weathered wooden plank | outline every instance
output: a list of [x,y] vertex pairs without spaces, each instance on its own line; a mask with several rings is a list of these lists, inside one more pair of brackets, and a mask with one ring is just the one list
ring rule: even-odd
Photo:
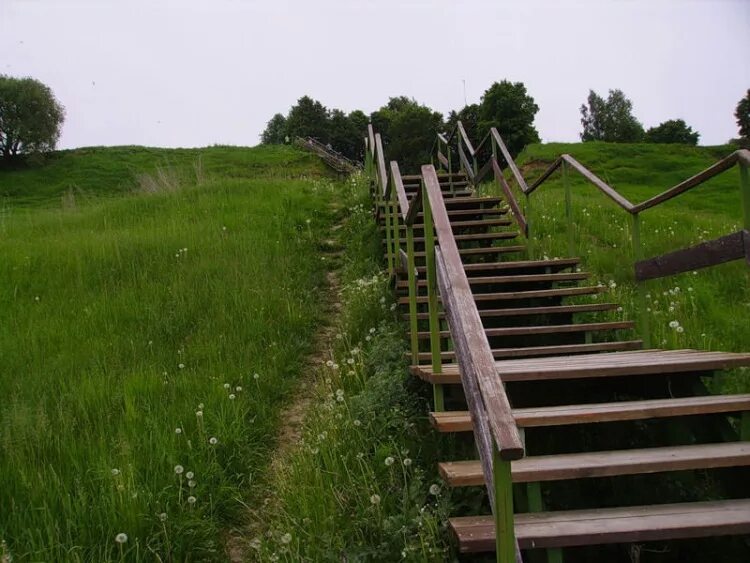
[[465,154],[461,145],[459,145],[458,150],[459,157],[465,172],[469,179],[472,184],[474,183],[474,174],[473,170],[472,165],[468,160]]
[[408,216],[409,204],[401,176],[400,170],[397,161],[391,161],[390,163],[391,175],[395,188],[402,218],[406,218]]
[[[517,514],[515,518],[515,530],[519,545],[523,549],[638,542],[743,534],[750,533],[750,500],[744,499],[629,507]],[[450,526],[459,541],[459,548],[462,553],[495,551],[494,519],[490,516],[475,516],[449,519]]]
[[462,138],[464,144],[472,157],[475,155],[475,151],[471,142],[465,130],[461,121],[458,121],[457,124],[458,131]]
[[490,162],[492,166],[496,180],[499,182],[505,194],[506,198],[521,229],[525,236],[528,236],[528,226],[524,215],[510,187],[506,181],[495,158],[492,158]]
[[388,191],[389,185],[388,180],[388,176],[386,171],[384,155],[381,136],[379,132],[375,134],[375,139],[377,158],[377,173],[381,189],[383,196],[387,199],[389,193]]
[[[750,442],[729,442],[725,443],[703,444],[579,453],[525,457],[512,463],[512,478],[514,483],[523,483],[606,477],[701,469],[712,469],[750,465]],[[440,462],[438,466],[442,478],[452,487],[483,485],[483,478],[480,463],[473,461]]]
[[375,145],[375,141],[373,125],[369,122],[367,128],[368,132],[369,148],[372,155],[374,156],[376,148]]
[[[636,324],[632,321],[611,321],[613,322],[581,323],[559,325],[521,326],[512,327],[490,328],[484,330],[488,337],[509,336],[518,336],[525,335],[532,336],[546,334],[565,334],[583,332],[593,332],[615,330],[633,329]],[[429,332],[418,332],[418,338],[423,339],[427,339],[431,336]],[[450,331],[441,331],[439,336],[446,338],[450,336]]]
[[[535,307],[528,307],[497,309],[485,309],[479,311],[481,318],[525,316],[569,314],[609,311],[616,309],[619,305],[616,303],[598,303],[596,304],[566,305],[559,305]],[[417,320],[423,320],[427,319],[427,313],[417,313]],[[444,314],[440,313],[439,318],[444,318]],[[404,319],[408,319],[408,315],[404,314]]]
[[638,281],[653,279],[713,266],[746,257],[750,243],[750,232],[742,230],[735,233],[728,235],[687,248],[635,263],[635,276]]
[[479,184],[484,178],[492,169],[492,163],[494,159],[490,159],[485,163],[479,171],[474,179],[475,184]]
[[[541,290],[519,291],[474,294],[475,301],[495,301],[518,300],[558,297],[587,295],[599,293],[606,291],[606,288],[595,286],[590,286],[586,287],[561,288]],[[417,303],[427,303],[426,298],[421,296],[417,298]],[[399,303],[405,303],[404,299],[399,299]]]
[[490,132],[510,169],[513,176],[521,190],[525,193],[530,192],[528,185],[520,172],[504,142],[496,128],[492,126]]
[[534,191],[542,184],[561,166],[563,161],[559,156],[531,185],[526,193],[529,194]]
[[704,170],[655,196],[634,206],[632,213],[638,213],[667,201],[716,176],[733,167],[738,161],[740,151],[736,151]]
[[454,338],[454,344],[457,356],[465,373],[472,373],[475,378],[487,413],[489,426],[501,457],[506,460],[517,459],[523,456],[523,446],[514,421],[502,381],[493,374],[494,360],[461,260],[442,198],[439,184],[433,165],[422,166],[422,174],[432,210],[439,246],[436,250],[436,256],[441,267],[438,269],[442,301]]

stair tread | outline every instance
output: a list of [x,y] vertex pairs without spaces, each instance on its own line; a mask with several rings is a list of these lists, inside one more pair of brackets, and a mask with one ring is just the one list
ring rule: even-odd
[[[508,261],[488,263],[464,264],[464,270],[468,273],[475,271],[492,270],[496,271],[529,268],[539,268],[555,266],[572,266],[580,263],[580,258],[567,258],[563,259],[532,260],[512,261]],[[419,272],[424,271],[424,267],[420,267]]]
[[[464,241],[485,240],[491,240],[516,237],[520,233],[512,231],[496,231],[492,232],[455,235],[454,239],[458,242]],[[413,241],[416,243],[421,243],[425,242],[425,237],[414,237]],[[407,239],[403,237],[399,239],[399,243],[406,243]],[[513,222],[508,221],[508,225]]]
[[[634,321],[611,321],[607,322],[584,323],[532,326],[506,327],[485,329],[485,333],[488,337],[528,335],[573,333],[578,332],[589,332],[609,330],[627,329],[631,329],[635,327]],[[424,331],[418,333],[418,338],[425,339],[430,337],[430,332]],[[450,337],[450,331],[440,331],[440,336],[445,338]]]
[[[584,280],[588,278],[590,274],[583,272],[577,273],[530,274],[490,276],[480,276],[467,278],[470,285],[517,283],[551,282],[566,281],[575,281]],[[397,287],[404,288],[408,287],[408,280],[404,280],[397,281]],[[426,286],[426,280],[419,280],[418,285],[422,286]]]
[[[564,296],[586,295],[606,292],[606,288],[595,286],[586,286],[584,287],[561,288],[538,290],[503,292],[476,294],[474,296],[475,301],[515,300]],[[417,296],[417,303],[427,303],[427,296]],[[397,301],[401,304],[409,304],[409,297],[403,297]]]
[[[459,254],[462,255],[500,254],[506,253],[521,252],[525,250],[527,246],[521,245],[510,245],[506,246],[493,246],[477,248],[459,248]],[[425,257],[425,252],[414,252],[415,257]],[[515,237],[517,237],[519,233],[514,233]]]
[[[617,308],[619,304],[613,303],[598,303],[596,304],[564,305],[533,307],[529,307],[498,309],[488,309],[479,311],[480,317],[504,317],[561,314],[568,314],[592,312],[599,312],[613,310]],[[429,318],[429,313],[418,313],[417,318],[421,320],[425,320]],[[438,316],[442,319],[446,316],[441,311]],[[404,313],[404,319],[409,320],[409,315]]]
[[[638,542],[726,535],[744,534],[750,532],[750,499],[742,499],[639,506],[519,514],[515,515],[515,534],[521,549]],[[459,541],[459,548],[462,553],[495,551],[495,529],[494,518],[488,515],[451,518],[448,523]]]
[[[718,443],[676,446],[552,455],[530,456],[511,462],[512,482],[520,483],[628,475],[698,469],[710,469],[750,465],[750,442]],[[477,460],[438,463],[440,474],[450,486],[477,486],[485,484],[481,462]]]
[[[513,415],[518,427],[535,427],[608,422],[630,420],[643,420],[654,418],[708,414],[739,412],[750,410],[750,394],[739,394],[735,395],[710,395],[706,396],[587,404],[513,409]],[[472,423],[469,411],[444,411],[430,413],[431,424],[440,432],[455,432],[472,431]]]

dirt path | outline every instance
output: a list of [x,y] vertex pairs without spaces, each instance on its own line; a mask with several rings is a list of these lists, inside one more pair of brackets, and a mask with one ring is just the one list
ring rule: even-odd
[[[278,473],[286,460],[299,444],[301,437],[304,420],[312,400],[310,393],[310,377],[302,376],[299,380],[288,405],[279,413],[280,425],[277,436],[276,448],[273,453],[268,472],[270,484],[274,475]],[[341,305],[339,301],[340,283],[336,269],[327,271],[323,313],[328,322],[319,326],[313,338],[312,351],[306,358],[301,374],[313,374],[329,357],[329,352],[332,347],[335,333],[335,324]],[[261,512],[265,512],[274,501],[273,497],[267,497],[262,508],[257,509],[247,506],[248,516],[246,525],[229,531],[225,539],[225,548],[227,556],[232,563],[243,563],[249,560],[249,554],[252,549],[250,542],[263,530],[263,520]],[[323,256],[328,260],[334,259],[341,254],[336,240],[332,237],[324,241]],[[331,235],[342,226],[339,223],[331,228]]]

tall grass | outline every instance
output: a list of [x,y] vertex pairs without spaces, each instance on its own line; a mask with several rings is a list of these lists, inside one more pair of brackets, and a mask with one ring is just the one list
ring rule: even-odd
[[[216,148],[203,158],[208,173],[195,174],[176,188],[51,209],[60,196],[51,185],[35,185],[55,168],[27,171],[35,180],[24,179],[23,172],[0,173],[0,185],[27,185],[49,198],[42,208],[15,207],[0,220],[0,514],[0,539],[14,561],[216,561],[224,558],[220,532],[249,503],[274,445],[279,411],[295,382],[319,317],[325,264],[316,250],[331,221],[328,208],[335,186],[325,181],[288,180],[283,161],[307,158],[284,149],[268,155],[268,166],[263,169],[264,152],[241,156],[238,148],[227,151],[225,163]],[[119,167],[117,149],[107,165],[105,150],[97,150],[88,175],[92,186],[99,180],[111,191],[110,172]],[[250,160],[264,180],[231,176]]]

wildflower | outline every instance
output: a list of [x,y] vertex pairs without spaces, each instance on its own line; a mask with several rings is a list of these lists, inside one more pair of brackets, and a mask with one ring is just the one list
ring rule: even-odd
[[199,410],[200,411],[196,411],[196,417],[201,418],[203,417],[203,411]]
[[254,373],[253,378],[253,379],[257,381],[258,379],[259,381],[260,375],[258,373]]
[[159,520],[162,522],[166,521],[168,516],[167,517],[167,513],[163,513],[165,512],[159,514]]
[[202,403],[201,403],[197,406],[199,407],[197,408],[202,410],[204,408],[204,404]]
[[209,440],[210,445],[216,445],[218,442],[217,438],[215,437],[211,437]]
[[684,331],[684,327],[680,326],[677,326],[675,330],[679,333],[683,333]]
[[192,480],[189,480],[188,483],[189,488],[194,488],[196,485],[197,484],[196,481]]
[[669,326],[670,328],[675,329],[680,326],[679,322],[676,320],[674,320],[669,322]]
[[339,365],[336,363],[334,363],[332,367],[333,370],[335,371],[339,369]]
[[369,331],[370,334],[374,334],[376,331],[377,330],[373,327],[374,328],[370,328]]
[[367,335],[365,339],[365,340],[369,342],[370,340],[371,342],[371,336],[369,335]]
[[184,467],[181,465],[176,465],[174,468],[174,470],[175,474],[180,475],[184,472]]
[[189,470],[186,474],[186,478],[189,479],[193,479],[194,475],[194,472],[190,471]]
[[621,306],[617,308],[617,312],[623,312],[623,308]]
[[292,538],[291,534],[289,533],[287,533],[282,536],[281,536],[280,540],[282,544],[288,544],[291,542]]
[[254,538],[254,539],[250,541],[250,547],[256,550],[259,550],[261,546],[261,542],[260,538]]
[[178,427],[178,428],[175,429],[175,434],[180,435],[182,433],[182,429]]
[[195,504],[197,499],[194,496],[190,496],[187,498],[187,502],[191,505]]
[[353,358],[348,358],[346,361],[348,365],[353,365],[355,361]]
[[434,496],[438,496],[440,492],[440,488],[438,484],[432,484],[429,489],[429,493]]
[[240,392],[242,391],[242,387],[240,386],[236,386],[235,390],[236,392]]
[[229,394],[228,398],[231,400],[234,400],[236,397],[236,395],[234,394]]
[[115,468],[114,467],[111,471],[112,476],[117,476],[121,473],[119,469]]
[[334,364],[332,360],[328,360],[327,362],[326,360],[326,366],[330,367],[329,368],[333,366]]
[[403,465],[407,467],[408,467],[412,465],[412,460],[409,458],[405,458],[403,461]]
[[341,333],[337,333],[335,337],[337,340],[341,340],[343,339],[343,335]]
[[355,419],[353,422],[354,426],[358,427],[361,426],[361,421],[359,419]]
[[386,466],[390,466],[393,465],[394,461],[394,458],[389,456],[385,460],[385,464]]
[[185,364],[181,363],[177,365],[179,369],[183,369],[185,368]]
[[390,310],[393,311],[395,310],[397,305],[395,304],[397,303],[393,303],[392,305],[391,303]]
[[123,533],[118,533],[115,538],[115,542],[122,544],[126,543],[128,541],[128,537],[127,534]]
[[370,500],[371,504],[376,505],[377,505],[380,503],[381,499],[379,495],[375,494],[373,494],[370,498]]
[[229,383],[226,383],[223,385],[224,389],[229,390],[231,386]]

